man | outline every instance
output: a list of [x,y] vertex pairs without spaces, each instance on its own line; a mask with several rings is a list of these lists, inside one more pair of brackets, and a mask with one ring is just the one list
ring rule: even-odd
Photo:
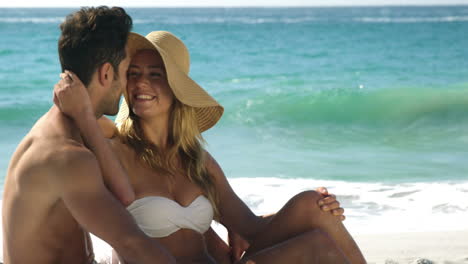
[[[49,111],[40,118],[18,146],[10,162],[6,178],[3,202],[4,261],[8,264],[49,264],[53,263],[68,264],[80,264],[95,263],[88,230],[107,242],[120,253],[123,258],[133,263],[173,263],[174,259],[158,244],[146,236],[137,226],[122,204],[127,205],[135,198],[122,168],[101,133],[88,138],[82,138],[76,125],[80,125],[80,116],[66,117],[57,106],[53,106]],[[107,114],[115,115],[118,110],[118,103],[122,88],[126,86],[126,72],[129,62],[129,58],[126,53],[126,43],[132,24],[131,18],[120,8],[97,7],[99,8],[84,8],[68,16],[60,27],[62,32],[59,42],[59,53],[62,69],[74,71],[88,89],[90,101],[82,108],[93,113],[82,114],[81,118],[95,118]],[[101,151],[85,148],[84,141],[93,146],[105,144]],[[99,160],[103,164],[109,164],[109,167],[99,167]],[[66,109],[68,105],[60,105],[61,110]],[[55,100],[56,104],[62,102]]]

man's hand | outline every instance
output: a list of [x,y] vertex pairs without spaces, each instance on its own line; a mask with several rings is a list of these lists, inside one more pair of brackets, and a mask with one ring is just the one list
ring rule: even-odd
[[81,116],[86,113],[93,113],[93,110],[89,95],[87,90],[79,78],[73,73],[69,71],[65,71],[64,73],[60,74],[61,79],[54,87],[54,104],[66,115],[75,120],[77,120]]
[[320,193],[321,193],[324,198],[323,198],[318,201],[318,205],[319,205],[322,211],[327,211],[331,212],[334,216],[340,217],[341,220],[344,221],[346,217],[344,215],[344,209],[340,207],[340,203],[336,200],[336,196],[333,194],[329,194],[327,189],[324,187],[319,187],[315,190]]

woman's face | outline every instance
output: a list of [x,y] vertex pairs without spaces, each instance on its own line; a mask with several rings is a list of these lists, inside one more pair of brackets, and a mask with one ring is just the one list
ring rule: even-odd
[[130,104],[134,113],[141,118],[152,118],[164,115],[169,115],[169,111],[174,100],[174,95],[168,84],[165,67],[162,59],[158,52],[154,50],[143,50],[136,53],[130,63],[127,76],[128,76],[127,88]]

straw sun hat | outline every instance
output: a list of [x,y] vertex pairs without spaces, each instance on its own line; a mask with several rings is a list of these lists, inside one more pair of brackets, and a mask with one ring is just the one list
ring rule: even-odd
[[[165,66],[167,79],[170,87],[178,100],[184,104],[195,108],[198,125],[200,132],[205,131],[215,125],[222,115],[224,110],[222,106],[194,81],[188,76],[190,65],[190,59],[188,50],[182,41],[170,32],[162,31],[153,31],[145,37],[133,32],[129,34],[128,44],[131,56],[135,55],[137,51],[145,49],[152,49],[157,51],[161,56]],[[127,89],[124,89],[124,98],[115,121],[118,125],[128,118],[129,110],[127,103],[129,100]]]

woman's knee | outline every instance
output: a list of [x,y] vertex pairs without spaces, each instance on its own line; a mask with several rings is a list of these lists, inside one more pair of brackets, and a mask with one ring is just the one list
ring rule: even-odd
[[297,226],[301,226],[301,229],[305,231],[305,230],[317,228],[323,228],[329,225],[334,225],[336,221],[339,221],[339,219],[335,217],[329,212],[322,211],[318,203],[322,196],[321,194],[315,191],[305,191],[298,194],[291,199],[286,206],[287,210],[283,213],[287,214],[288,221],[294,222]]
[[302,215],[306,215],[315,214],[320,211],[320,206],[319,208],[318,202],[322,197],[323,196],[319,193],[315,191],[309,190],[311,191],[305,191],[300,193],[293,197],[290,201],[295,211]]

